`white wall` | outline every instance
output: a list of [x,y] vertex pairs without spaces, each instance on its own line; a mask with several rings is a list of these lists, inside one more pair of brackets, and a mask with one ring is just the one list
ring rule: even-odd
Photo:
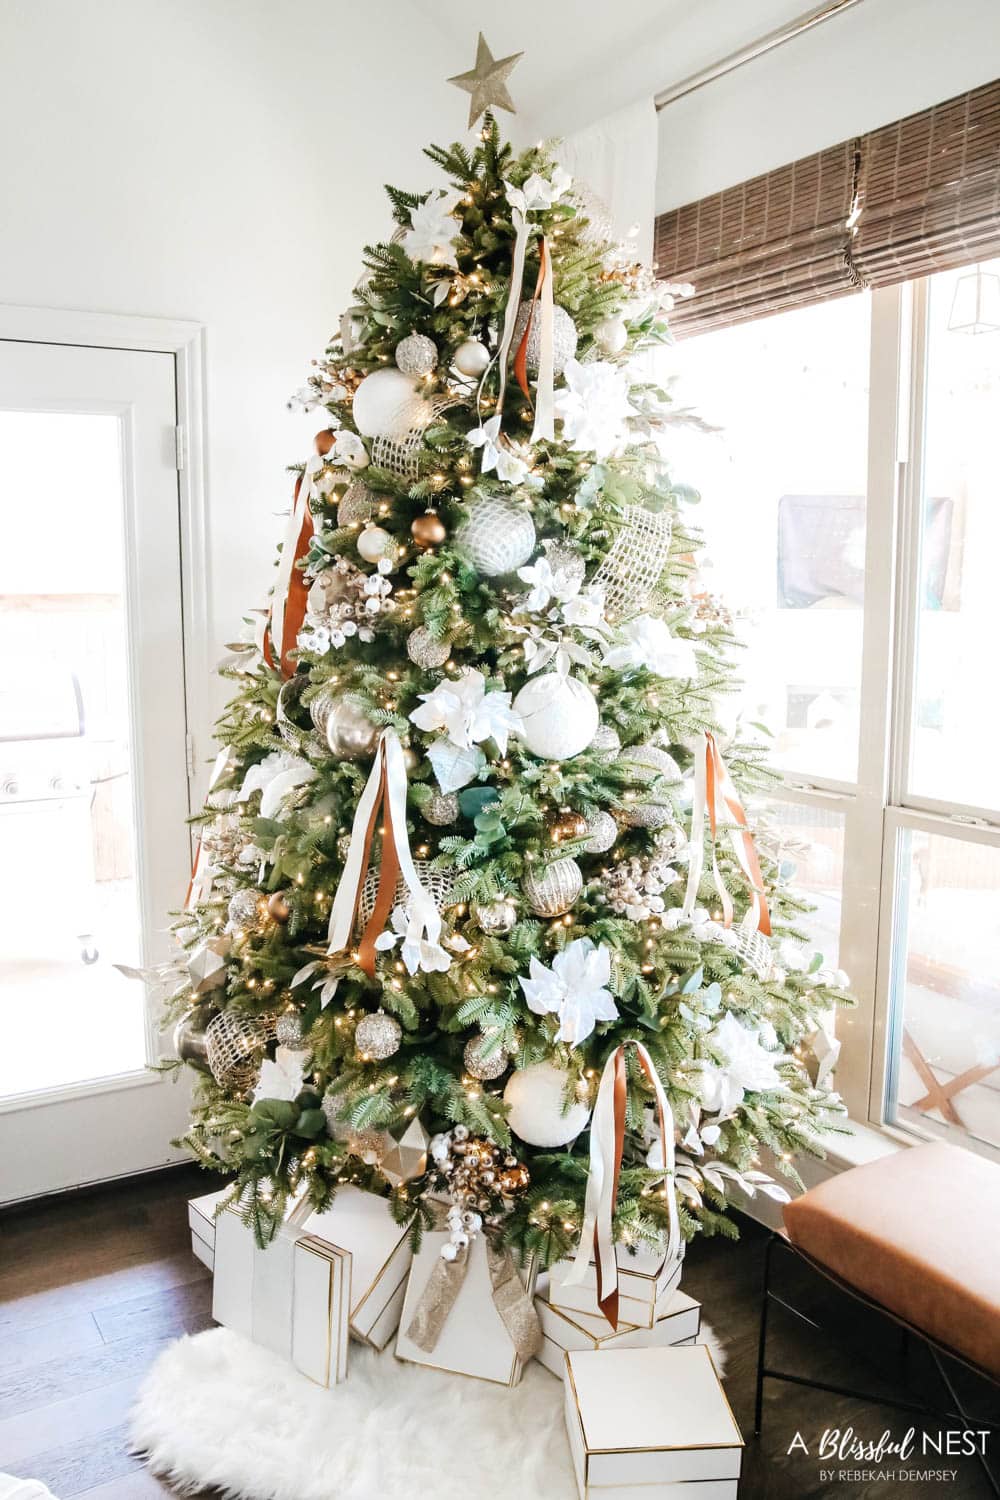
[[[1000,76],[1000,3],[996,0],[866,0],[745,66],[664,108],[660,114],[660,152],[656,203],[658,212],[689,202],[966,91]],[[688,74],[686,68],[661,79],[661,90]],[[721,46],[713,58],[724,56],[729,49]]]
[[468,100],[447,84],[433,28],[407,4],[365,5],[339,0],[0,0],[0,302],[195,319],[208,326],[209,493],[215,627],[211,661],[248,608],[263,601],[289,486],[285,466],[308,453],[317,419],[289,414],[284,403],[308,373],[360,273],[361,244],[388,232],[387,180],[420,187],[438,180],[437,170],[420,155],[426,141],[463,134]]

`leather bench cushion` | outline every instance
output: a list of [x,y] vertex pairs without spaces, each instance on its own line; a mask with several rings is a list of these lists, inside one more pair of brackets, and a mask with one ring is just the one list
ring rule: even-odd
[[973,1153],[940,1142],[898,1151],[871,1164],[844,1171],[783,1207],[785,1227],[792,1243],[847,1284],[1000,1379],[1000,1166]]

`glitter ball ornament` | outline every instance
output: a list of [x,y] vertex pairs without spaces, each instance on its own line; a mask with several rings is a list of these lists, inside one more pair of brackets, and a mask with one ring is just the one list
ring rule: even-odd
[[352,411],[355,424],[362,435],[370,438],[383,437],[399,442],[411,431],[424,429],[431,419],[432,409],[409,377],[397,369],[384,368],[367,375],[354,393]]
[[[555,305],[553,309],[553,328],[552,333],[554,374],[558,376],[564,369],[567,362],[575,355],[578,341],[577,329],[569,313],[561,306]],[[531,320],[531,327],[527,343],[527,370],[532,375],[538,375],[541,347],[541,316],[537,307]],[[518,349],[524,336],[532,306],[531,302],[523,301],[519,307],[513,338],[513,349]]]
[[379,738],[380,730],[356,705],[346,698],[338,698],[330,706],[325,716],[324,731],[330,751],[336,756],[352,760],[361,759],[373,753]]
[[579,587],[583,582],[586,571],[586,562],[581,552],[573,544],[549,540],[542,544],[552,572],[558,583],[572,588]]
[[393,537],[382,528],[374,525],[369,525],[359,534],[356,545],[359,555],[366,561],[373,564],[379,562],[382,558],[393,555],[395,544]]
[[507,898],[487,903],[473,903],[472,916],[483,932],[492,936],[506,934],[512,930],[517,920],[517,908],[515,903]]
[[470,338],[462,342],[456,350],[453,360],[454,367],[462,374],[469,378],[476,378],[482,375],[490,364],[490,355],[488,350],[478,339]]
[[362,524],[372,518],[376,509],[376,497],[361,480],[355,480],[350,484],[339,502],[337,512],[337,525],[343,527],[354,524]]
[[614,755],[621,747],[621,739],[616,729],[612,726],[605,724],[599,724],[590,745],[591,750],[604,756]]
[[670,783],[678,783],[682,778],[680,769],[673,757],[661,747],[651,743],[629,746],[622,751],[619,762],[620,766],[631,771],[635,769],[642,775],[642,779],[651,781],[658,776]]
[[395,1054],[399,1048],[402,1034],[402,1030],[396,1019],[381,1010],[363,1018],[357,1025],[355,1033],[355,1047],[362,1060],[384,1060]]
[[530,678],[514,699],[513,707],[522,718],[524,726],[522,738],[529,751],[540,758],[555,761],[566,760],[582,752],[591,742],[598,728],[599,716],[597,701],[588,686],[579,679],[554,672],[546,672]]
[[467,517],[454,536],[454,547],[465,556],[478,573],[486,577],[500,576],[512,572],[527,562],[535,550],[536,534],[533,520],[529,512],[517,503],[495,496],[484,496],[474,502]]
[[483,1035],[468,1040],[463,1053],[463,1060],[466,1072],[472,1077],[482,1081],[490,1081],[500,1077],[509,1065],[509,1054],[502,1048],[488,1047],[489,1038]]
[[422,809],[423,816],[427,822],[435,826],[447,826],[457,821],[460,809],[457,795],[453,793],[435,793],[427,800]]
[[622,819],[627,826],[655,830],[663,828],[673,822],[674,816],[672,809],[664,804],[653,802],[633,802],[625,804],[622,811]]
[[304,1039],[300,1015],[294,1011],[285,1011],[278,1015],[275,1028],[277,1043],[294,1050],[306,1050],[307,1045]]
[[419,626],[407,638],[406,648],[408,656],[416,665],[426,670],[439,668],[448,660],[451,650],[451,640],[443,640],[433,635],[427,627]]
[[428,547],[440,545],[447,538],[447,529],[437,513],[430,510],[412,520],[410,530],[415,542],[422,547]]
[[265,902],[261,892],[255,889],[241,888],[233,893],[228,904],[228,917],[230,925],[237,931],[248,932],[255,930],[259,926]]
[[579,866],[573,858],[563,858],[541,868],[531,868],[523,878],[522,889],[532,911],[539,916],[550,918],[564,914],[572,907],[583,889],[583,879]]
[[587,830],[589,837],[585,848],[587,853],[596,854],[603,853],[613,848],[618,836],[618,826],[614,817],[606,810],[598,810],[587,819]]
[[569,1081],[566,1072],[549,1062],[542,1062],[514,1071],[505,1088],[503,1098],[508,1107],[508,1123],[516,1135],[528,1144],[543,1148],[554,1148],[566,1145],[577,1137],[586,1126],[590,1117],[590,1106],[576,1098],[574,1090],[566,1088]]
[[395,361],[398,368],[403,374],[412,377],[421,377],[433,371],[438,361],[438,350],[433,340],[425,335],[414,333],[402,339],[395,349]]

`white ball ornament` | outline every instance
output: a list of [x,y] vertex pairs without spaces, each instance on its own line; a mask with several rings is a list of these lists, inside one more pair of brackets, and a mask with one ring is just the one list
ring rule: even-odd
[[453,364],[460,374],[473,378],[481,376],[489,366],[491,356],[485,345],[479,339],[469,338],[459,345],[453,359]]
[[357,541],[357,549],[360,556],[366,561],[373,564],[390,555],[395,547],[392,536],[382,528],[377,526],[369,526],[359,534]]
[[529,751],[540,758],[555,761],[567,760],[585,750],[598,730],[599,714],[597,701],[588,686],[579,679],[549,672],[530,678],[514,699],[513,709],[521,716],[524,726],[522,738]]
[[395,349],[395,360],[398,368],[406,375],[412,377],[421,377],[431,373],[437,365],[438,352],[433,340],[425,335],[414,333],[402,339]]
[[613,355],[621,352],[626,346],[628,339],[628,331],[624,319],[612,317],[604,320],[594,328],[594,339],[603,352]]
[[554,1148],[564,1146],[573,1140],[586,1128],[591,1112],[588,1105],[577,1100],[564,1107],[568,1079],[566,1072],[549,1062],[541,1062],[514,1072],[505,1087],[503,1098],[508,1107],[508,1123],[515,1134],[526,1143],[541,1148]]
[[395,368],[384,368],[367,375],[354,392],[352,411],[355,424],[362,435],[369,438],[380,436],[401,441],[411,430],[422,430],[430,420],[431,408],[414,384],[412,379]]
[[468,516],[455,533],[454,546],[472,565],[479,574],[486,577],[496,577],[512,572],[527,562],[535,550],[537,533],[530,513],[521,505],[498,496],[483,496],[472,504]]

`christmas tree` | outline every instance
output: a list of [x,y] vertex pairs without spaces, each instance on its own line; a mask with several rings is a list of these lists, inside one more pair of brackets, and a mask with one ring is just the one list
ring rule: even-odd
[[366,251],[355,300],[297,402],[323,415],[315,453],[300,472],[270,601],[222,670],[233,682],[187,907],[177,928],[186,953],[176,1005],[179,1054],[200,1071],[189,1145],[204,1165],[234,1174],[242,1210],[265,1242],[302,1190],[321,1208],[345,1181],[389,1197],[399,1221],[430,1222],[427,1192],[451,1191],[453,1243],[480,1229],[547,1264],[572,1252],[613,1205],[615,1239],[635,1243],[734,1230],[725,1210],[737,1191],[785,1192],[760,1166],[763,1147],[791,1179],[795,1154],[814,1149],[839,1105],[796,1056],[820,1016],[845,999],[843,976],[824,969],[795,928],[803,910],[755,840],[743,807],[771,783],[760,744],[721,728],[716,703],[735,687],[736,642],[729,615],[699,584],[693,495],[670,472],[671,401],[636,357],[665,343],[672,295],[613,238],[603,207],[541,147],[515,155],[488,114],[474,142],[426,152],[445,180],[427,192],[388,189],[395,230]]

